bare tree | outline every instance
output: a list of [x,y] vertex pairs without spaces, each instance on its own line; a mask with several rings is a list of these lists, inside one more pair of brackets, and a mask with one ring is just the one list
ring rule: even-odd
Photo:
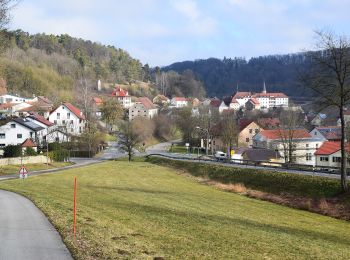
[[131,161],[133,154],[134,156],[134,151],[137,146],[140,142],[140,138],[133,128],[131,122],[124,122],[120,125],[119,129],[120,135],[119,144],[121,148],[121,149],[128,153],[128,160]]
[[122,119],[124,112],[122,107],[120,103],[116,98],[110,98],[110,97],[104,99],[100,109],[101,109],[102,116],[102,120],[104,120],[110,131],[113,131],[113,125],[114,125],[121,119]]
[[305,73],[301,74],[301,80],[302,84],[314,91],[317,103],[322,105],[323,108],[330,107],[338,108],[341,125],[341,185],[344,192],[348,190],[346,165],[347,159],[345,145],[346,147],[346,123],[344,119],[344,113],[346,106],[350,104],[350,40],[348,37],[335,35],[330,32],[317,32],[318,40],[315,50],[307,53],[307,55],[311,63],[310,70]]
[[286,163],[290,163],[294,162],[294,153],[296,150],[296,140],[294,139],[300,138],[300,131],[297,130],[302,126],[303,121],[302,116],[299,112],[289,110],[281,111],[279,120],[280,122],[280,126],[278,130],[279,135],[283,149],[284,157]]
[[9,13],[11,9],[18,1],[10,0],[0,0],[0,30],[2,30],[6,27],[10,20],[10,15]]
[[230,154],[231,150],[234,145],[238,146],[238,138],[239,130],[237,126],[236,121],[232,115],[230,116],[225,116],[222,120],[221,125],[222,129],[221,132],[221,139],[224,145],[226,145],[228,149],[228,156],[230,156]]

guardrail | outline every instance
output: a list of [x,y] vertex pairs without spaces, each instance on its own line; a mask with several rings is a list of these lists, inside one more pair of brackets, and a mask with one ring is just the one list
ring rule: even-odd
[[[302,171],[332,174],[340,175],[340,167],[334,167],[314,166],[301,164],[285,163],[274,162],[266,161],[254,161],[250,160],[230,159],[226,158],[222,159],[199,157],[195,157],[175,156],[153,153],[155,154],[149,154],[145,157],[153,156],[157,156],[175,160],[182,160],[204,162],[219,162],[225,164],[237,165],[242,166],[250,166],[259,168],[274,169],[282,169],[298,171]],[[347,175],[350,176],[350,169],[347,169]]]

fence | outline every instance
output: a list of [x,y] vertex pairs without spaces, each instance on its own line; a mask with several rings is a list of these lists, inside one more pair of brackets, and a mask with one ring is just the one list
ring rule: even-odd
[[[47,157],[43,155],[40,155],[36,156],[30,156],[18,157],[4,158],[0,159],[0,166],[9,165],[16,165],[27,164],[42,163],[46,163],[47,161]],[[50,162],[51,162],[50,158],[49,161]]]
[[[338,167],[313,166],[309,165],[289,163],[282,163],[266,161],[256,161],[250,160],[230,159],[227,158],[223,159],[217,159],[201,157],[193,157],[193,158],[182,156],[174,156],[162,154],[148,154],[147,156],[157,156],[171,159],[176,160],[183,160],[203,162],[219,162],[225,164],[237,165],[242,166],[250,166],[269,169],[282,169],[300,171],[316,172],[321,173],[336,174],[340,175],[340,168]],[[350,169],[347,169],[347,174],[350,175]]]

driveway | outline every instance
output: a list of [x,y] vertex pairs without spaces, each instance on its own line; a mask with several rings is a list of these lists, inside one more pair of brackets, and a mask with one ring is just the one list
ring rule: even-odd
[[29,200],[22,196],[11,192],[0,190],[0,236],[1,240],[0,247],[0,260],[7,260],[69,260],[73,259],[58,233],[42,212]]

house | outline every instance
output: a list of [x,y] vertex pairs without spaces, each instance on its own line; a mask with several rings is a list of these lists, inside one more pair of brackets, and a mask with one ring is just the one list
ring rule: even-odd
[[[24,119],[31,121],[40,126],[44,128],[42,131],[42,136],[37,144],[43,146],[45,143],[46,145],[47,135],[50,133],[56,128],[56,125],[48,120],[46,119],[42,116],[36,113],[32,113]],[[54,142],[54,140],[49,140],[49,144],[51,142]]]
[[167,96],[161,95],[160,94],[158,95],[157,96],[153,98],[153,103],[158,105],[163,106],[168,105],[170,102],[169,98],[165,97]]
[[310,124],[313,126],[321,126],[323,121],[327,118],[327,115],[325,114],[320,113],[316,114],[312,119],[311,117]]
[[[314,154],[315,154],[316,160],[316,166],[333,167],[340,167],[341,161],[341,143],[338,141],[325,141],[317,150]],[[346,150],[349,154],[350,150],[350,146],[348,145],[347,144]]]
[[102,114],[101,109],[102,103],[103,105],[103,100],[101,98],[97,97],[93,97],[92,100],[93,110],[97,118],[101,118]]
[[[313,138],[310,134],[306,129],[298,129],[290,130],[278,129],[273,130],[263,130],[261,131],[253,137],[253,148],[258,148],[269,149],[278,151],[282,158],[286,161],[288,161],[289,146],[292,146],[293,155],[292,153],[292,162],[299,164],[314,165],[316,162],[314,154],[318,148],[322,145],[323,141],[319,138]],[[290,142],[288,142],[289,137],[292,137]]]
[[129,120],[131,121],[137,117],[142,117],[150,119],[157,115],[158,111],[158,110],[151,100],[146,97],[140,97],[129,109]]
[[[239,92],[238,90],[234,96],[233,95],[232,102],[230,103],[235,102],[232,106],[233,108],[234,106],[236,110],[243,107],[244,108],[246,103],[249,101],[250,103],[247,108],[255,107],[255,109],[267,109],[279,107],[285,108],[288,107],[289,103],[289,97],[284,94],[285,93],[276,92],[270,93],[266,91],[266,86],[264,82],[263,91],[260,93],[253,94],[250,92]],[[253,101],[249,100],[253,99]]]
[[189,102],[187,98],[183,97],[173,97],[171,100],[171,106],[176,108],[180,108],[185,107],[189,105]]
[[238,135],[238,143],[239,147],[252,147],[253,145],[253,137],[262,130],[263,130],[257,123],[251,120],[241,119],[239,122],[239,129],[240,131]]
[[342,133],[341,135],[341,130],[340,126],[319,126],[321,127],[316,127],[310,132],[311,136],[319,138],[323,140],[324,141],[340,141],[341,139]]
[[221,107],[222,101],[220,99],[216,98],[215,98],[211,100],[209,104],[211,108],[215,109],[219,109],[220,105]]
[[[350,121],[350,111],[346,110],[348,111],[344,111],[344,118],[345,124],[348,124]],[[341,126],[341,122],[340,117],[337,121],[337,125],[340,126]]]
[[16,104],[24,102],[27,102],[31,100],[32,99],[17,96],[13,95],[5,94],[6,95],[1,95],[0,98],[0,104],[10,103],[12,104]]
[[274,150],[266,149],[258,149],[243,147],[245,148],[242,148],[234,149],[234,152],[231,158],[235,162],[239,163],[245,160],[253,161],[258,162],[279,162],[281,158],[280,159],[280,154]]
[[18,145],[23,143],[26,139],[30,138],[36,142],[40,142],[43,137],[43,132],[44,128],[33,122],[25,119],[19,118],[14,118],[9,121],[0,127],[0,148],[9,145]]
[[82,112],[76,107],[70,103],[66,102],[67,103],[63,103],[51,112],[49,116],[49,121],[53,123],[59,127],[62,132],[74,135],[79,135],[84,131],[85,123],[86,119]]
[[24,154],[27,148],[32,148],[36,153],[37,149],[37,146],[33,141],[31,138],[27,138],[21,145],[22,149],[22,151]]
[[259,110],[260,108],[260,103],[256,98],[252,98],[248,100],[245,104],[245,109],[250,111],[253,110],[257,110],[255,109]]
[[125,90],[120,87],[116,86],[116,87],[113,91],[111,95],[111,96],[116,98],[120,103],[124,109],[126,109],[130,108],[132,104],[131,100],[131,96],[129,95],[128,91]]

